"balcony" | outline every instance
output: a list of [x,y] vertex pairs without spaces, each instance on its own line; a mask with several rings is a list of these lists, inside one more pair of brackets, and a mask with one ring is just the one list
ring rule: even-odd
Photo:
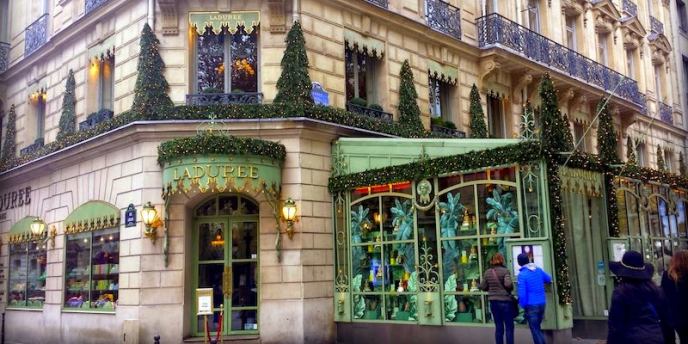
[[658,109],[660,120],[668,124],[674,124],[673,119],[673,111],[672,107],[662,102],[658,102]]
[[111,119],[114,115],[113,111],[106,109],[102,109],[102,110],[92,113],[88,115],[86,120],[79,123],[79,130],[86,130],[94,128],[98,125],[107,121]]
[[467,137],[465,132],[454,129],[448,128],[441,126],[433,124],[431,126],[431,131],[434,133],[440,134],[442,136],[446,136],[454,138],[463,138]]
[[360,115],[389,122],[391,123],[393,121],[393,117],[391,113],[384,112],[384,111],[376,109],[354,104],[350,102],[346,104],[346,109],[351,112]]
[[25,31],[25,49],[24,53],[25,57],[31,54],[37,50],[47,42],[47,34],[48,14],[46,13],[40,17],[35,21],[28,26]]
[[652,16],[650,16],[650,24],[651,32],[656,34],[657,35],[663,34],[664,30],[663,23],[661,22],[656,18]]
[[625,14],[629,17],[637,17],[637,6],[633,1],[629,0],[623,0],[622,5],[622,9]]
[[460,9],[442,0],[426,0],[425,4],[426,8],[427,24],[430,28],[448,35],[458,40],[461,40],[461,26]]
[[42,147],[44,146],[44,138],[38,138],[30,145],[20,150],[20,155],[25,155],[30,154],[36,151]]
[[382,8],[388,9],[388,0],[365,0],[368,2]]
[[85,0],[85,14],[87,14],[96,9],[108,1],[109,0]]
[[8,68],[9,64],[9,54],[10,46],[8,43],[0,42],[0,73],[2,73]]
[[262,103],[263,95],[262,93],[203,93],[199,94],[188,94],[186,97],[186,104],[189,105],[201,106],[214,105],[241,104],[258,104]]
[[646,113],[646,97],[640,92],[636,81],[621,74],[533,31],[497,14],[491,14],[477,19],[479,47],[483,49],[498,47],[543,65],[607,92],[613,92],[618,97],[631,103],[640,109],[642,113]]

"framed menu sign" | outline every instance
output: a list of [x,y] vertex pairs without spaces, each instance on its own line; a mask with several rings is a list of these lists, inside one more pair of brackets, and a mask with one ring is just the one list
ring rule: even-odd
[[200,288],[196,289],[197,305],[197,315],[212,315],[214,307],[213,306],[213,288]]

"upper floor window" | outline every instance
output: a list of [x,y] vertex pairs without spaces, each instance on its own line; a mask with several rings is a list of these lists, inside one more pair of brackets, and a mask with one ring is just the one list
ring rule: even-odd
[[46,107],[46,102],[47,96],[44,90],[38,90],[40,91],[33,92],[30,96],[30,102],[32,110],[34,114],[34,125],[36,136],[35,135],[36,140],[42,139],[44,136],[45,127]]
[[686,6],[684,0],[676,0],[678,19],[679,17],[679,27],[683,32],[687,32],[688,30],[688,20],[686,12]]
[[9,245],[9,292],[8,307],[23,307],[38,308],[42,307],[45,301],[45,292],[47,265],[47,258],[45,245],[39,241],[27,241]]
[[540,33],[540,25],[539,0],[528,0],[528,6],[527,10],[528,14],[528,20],[530,30]]
[[637,158],[638,166],[642,167],[646,167],[647,155],[645,143],[639,142],[636,145],[636,154]]
[[606,66],[608,65],[608,34],[606,33],[601,33],[599,34],[598,35],[598,61]]
[[347,102],[355,98],[359,98],[365,100],[368,106],[379,103],[379,97],[377,93],[377,73],[379,68],[379,60],[358,49],[352,49],[348,44],[345,50],[346,96]]
[[646,6],[648,16],[654,15],[653,14],[653,1],[651,0],[647,0],[646,4],[647,8]]
[[654,74],[655,90],[657,101],[662,101],[662,93],[661,72],[661,66],[657,65],[654,65]]
[[634,62],[635,56],[635,50],[630,49],[626,49],[626,74],[630,77],[635,79],[635,67]]
[[[684,56],[682,56],[683,75],[682,77],[684,81],[684,85],[688,85],[688,57]],[[684,113],[688,113],[688,93],[687,93],[685,94],[684,95],[684,102],[683,106],[685,107],[684,112]]]
[[235,33],[231,33],[227,28],[223,28],[221,32],[216,34],[211,28],[207,28],[203,35],[197,35],[196,46],[196,75],[197,79],[194,85],[195,91],[199,93],[238,93],[242,92],[253,93],[258,92],[258,31],[255,27],[251,30],[247,30],[244,26],[239,26]]
[[588,143],[588,138],[585,134],[585,127],[582,123],[574,122],[574,144],[576,144],[580,141],[580,145],[578,146],[578,150],[585,152],[590,152],[590,146]]
[[499,12],[499,8],[498,3],[499,5],[499,0],[487,0],[486,3],[486,14],[497,13]]
[[568,48],[573,50],[577,50],[576,26],[576,18],[571,16],[567,16],[566,19],[566,43]]
[[674,171],[673,166],[673,155],[674,157],[673,151],[670,150],[665,148],[663,151],[665,163],[665,167],[667,172],[672,172]]
[[104,109],[113,110],[114,98],[113,89],[114,91],[114,56],[111,55],[106,58],[99,60],[98,92],[98,109]]
[[451,110],[450,93],[453,87],[452,85],[437,78],[431,75],[429,78],[429,82],[430,112],[432,118],[440,118],[444,120],[451,120]]
[[506,122],[504,117],[504,113],[501,98],[496,94],[492,93],[488,93],[486,99],[487,105],[488,125],[488,129],[491,137],[500,138],[506,138]]

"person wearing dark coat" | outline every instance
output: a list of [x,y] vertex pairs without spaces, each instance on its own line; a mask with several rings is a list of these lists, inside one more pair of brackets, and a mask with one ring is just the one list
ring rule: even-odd
[[665,331],[665,343],[675,343],[675,331],[678,335],[681,343],[688,343],[688,251],[683,250],[674,253],[671,259],[668,270],[664,272],[662,277],[661,286],[668,305],[669,318],[669,323],[664,327]]
[[651,280],[654,270],[653,265],[645,263],[642,255],[636,251],[627,251],[620,262],[610,262],[609,267],[612,273],[620,278],[620,282],[613,291],[608,321],[608,344],[664,344],[662,324],[668,322],[668,315],[662,292]]
[[482,281],[480,285],[480,289],[488,292],[488,298],[493,319],[495,323],[495,344],[504,344],[504,337],[506,334],[506,344],[514,344],[514,318],[517,314],[513,314],[511,292],[513,289],[513,282],[509,270],[504,265],[505,261],[502,253],[495,253],[490,261],[491,267],[484,274]]

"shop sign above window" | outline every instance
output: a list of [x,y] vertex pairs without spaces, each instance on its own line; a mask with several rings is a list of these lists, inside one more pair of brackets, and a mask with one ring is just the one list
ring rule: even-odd
[[208,29],[212,30],[215,34],[220,34],[225,27],[230,33],[234,34],[237,30],[238,27],[244,27],[247,33],[249,34],[253,31],[253,27],[259,26],[260,20],[260,12],[254,11],[236,11],[232,12],[193,12],[189,14],[189,19],[190,27],[195,28],[196,32],[201,35]]

